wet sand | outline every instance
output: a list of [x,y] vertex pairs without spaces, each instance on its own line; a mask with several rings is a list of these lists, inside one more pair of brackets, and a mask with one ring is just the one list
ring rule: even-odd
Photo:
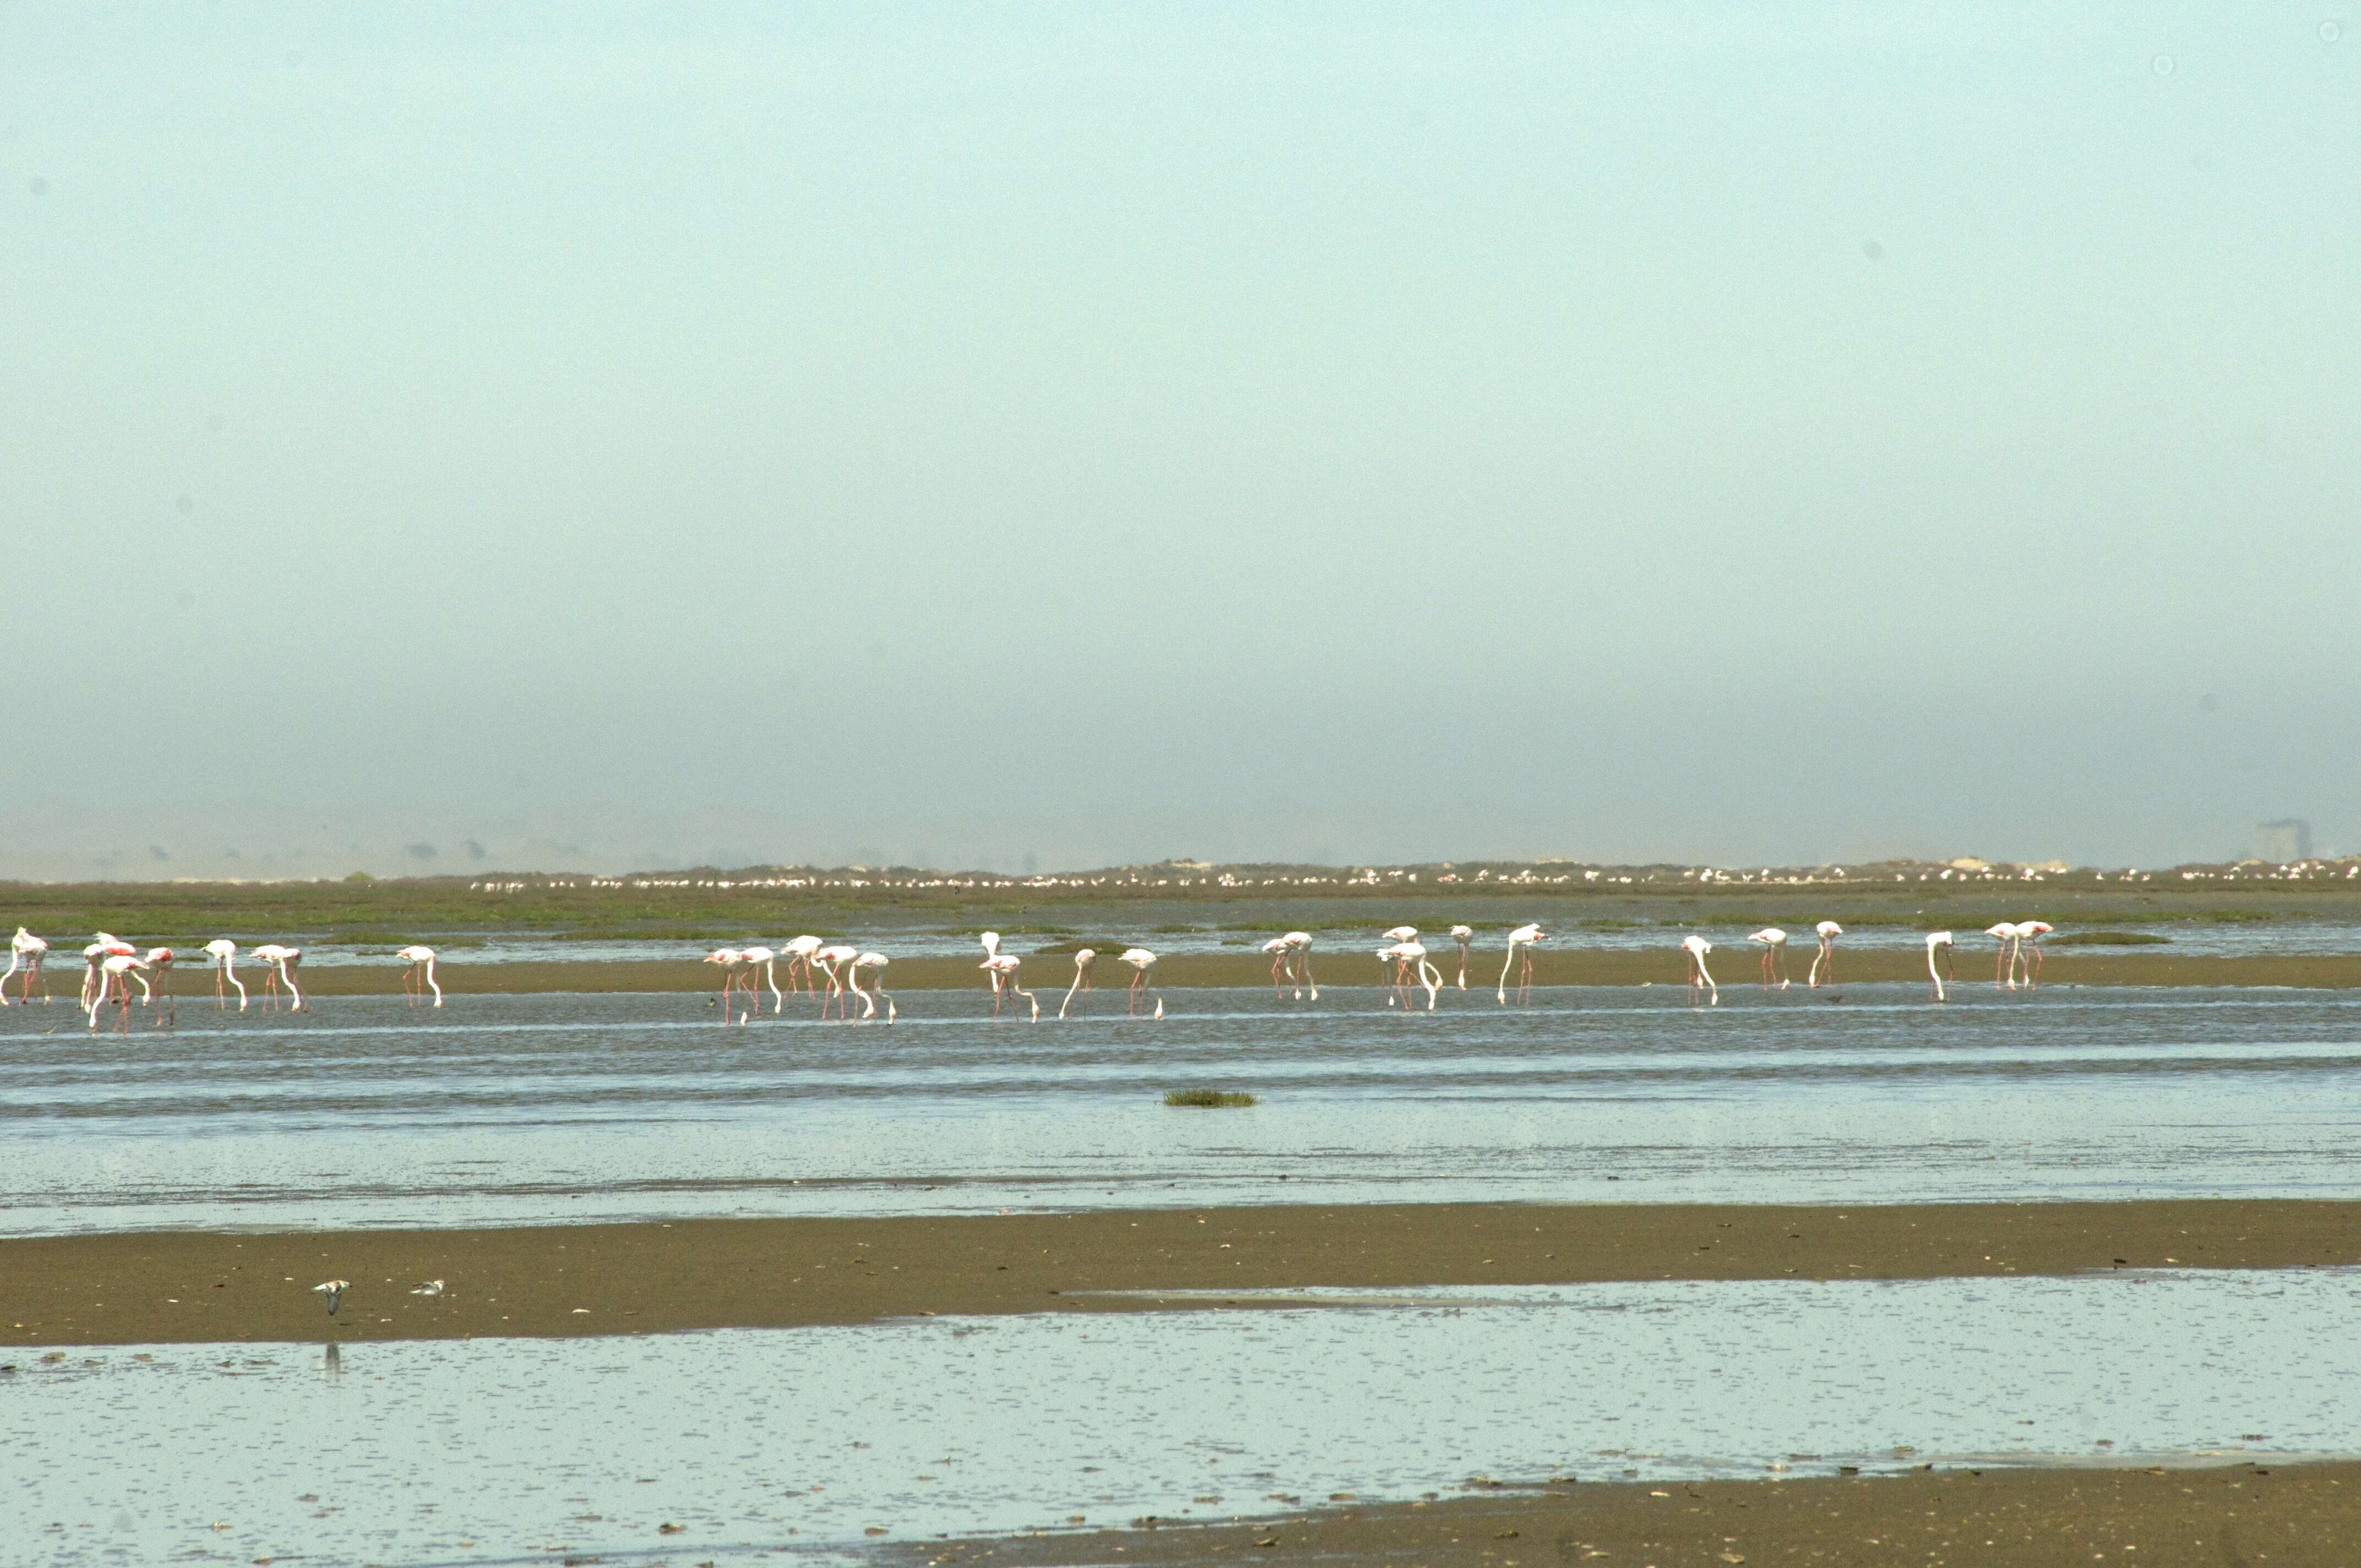
[[1678,1483],[1598,1482],[1585,1476],[1536,1490],[1488,1491],[1426,1503],[1363,1506],[1347,1499],[1312,1512],[1253,1522],[1147,1526],[910,1544],[874,1552],[875,1561],[898,1564],[1083,1565],[1122,1562],[1167,1568],[1215,1562],[1460,1564],[1472,1568],[1539,1568],[1543,1563],[1719,1568],[1726,1564],[2002,1564],[2016,1568],[2274,1564],[2285,1568],[2340,1568],[2361,1560],[2361,1464],[2323,1463],[2197,1469],[1937,1468],[1894,1476]]
[[[2044,985],[2361,988],[2361,954],[2321,956],[2124,955],[2079,952],[2050,957],[2044,970]],[[467,962],[463,958],[438,965],[437,979],[447,995],[719,992],[719,971],[699,962],[672,960]],[[1564,951],[1535,954],[1535,985],[1682,986],[1682,956],[1669,945],[1663,952]],[[1268,984],[1269,960],[1253,954],[1172,955],[1157,966],[1159,988],[1255,987]],[[887,981],[892,990],[967,989],[989,994],[975,961],[963,958],[906,958],[892,962]],[[401,995],[398,967],[342,965],[301,971],[299,980],[307,996]],[[1842,953],[1840,975],[1849,982],[1927,981],[1923,954],[1860,948]],[[1378,966],[1373,957],[1344,952],[1314,952],[1314,971],[1325,992],[1378,993]],[[1073,975],[1071,958],[1044,955],[1027,959],[1021,976],[1052,1014]],[[1711,959],[1724,992],[1758,991],[1754,953],[1737,948]],[[1119,1007],[1129,971],[1108,958],[1098,965],[1093,1011]],[[1960,955],[1958,985],[1992,987],[1993,959],[1984,951]],[[173,993],[192,1007],[214,1001],[208,973],[176,974]],[[1500,955],[1486,970],[1479,949],[1465,998],[1491,1002]],[[71,1007],[81,970],[50,965],[52,1006]],[[1842,985],[1809,992],[1798,979],[1786,994],[1796,1000],[1841,1001]],[[817,1010],[818,998],[799,995],[787,1005]],[[250,1007],[261,1005],[258,984],[249,978]],[[766,989],[759,994],[766,1011],[772,1000]]]
[[[0,1240],[0,1345],[48,1345],[593,1335],[862,1322],[903,1316],[1170,1310],[1226,1304],[1225,1293],[1297,1288],[1561,1284],[1656,1279],[1903,1278],[2051,1274],[2118,1267],[2272,1267],[2361,1264],[2361,1203],[2229,1201],[1869,1207],[1482,1204],[1287,1206],[874,1219],[758,1219],[518,1228],[269,1234],[153,1233]],[[333,1320],[309,1287],[334,1277],[353,1284]],[[410,1296],[416,1281],[445,1279],[444,1298]]]

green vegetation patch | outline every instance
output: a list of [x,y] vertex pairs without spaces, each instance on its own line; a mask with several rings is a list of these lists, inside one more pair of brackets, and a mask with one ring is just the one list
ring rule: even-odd
[[1251,1107],[1257,1103],[1257,1097],[1250,1093],[1203,1089],[1169,1091],[1164,1097],[1164,1103],[1170,1107],[1199,1108],[1235,1108]]
[[2123,947],[2169,944],[2169,938],[2164,936],[2128,931],[2095,930],[2052,937],[2047,940],[2048,946],[2098,946]]

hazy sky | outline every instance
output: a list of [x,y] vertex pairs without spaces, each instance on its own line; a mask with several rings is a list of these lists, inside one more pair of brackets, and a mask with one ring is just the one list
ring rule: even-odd
[[291,874],[882,858],[1013,868],[1166,857],[1398,860],[1485,855],[1795,861],[1917,852],[2153,863],[2239,850],[2262,817],[2309,817],[2325,850],[2361,849],[2361,21],[2353,0],[2240,5],[1763,5],[707,7],[0,6],[0,612],[16,675],[0,740],[0,875]]

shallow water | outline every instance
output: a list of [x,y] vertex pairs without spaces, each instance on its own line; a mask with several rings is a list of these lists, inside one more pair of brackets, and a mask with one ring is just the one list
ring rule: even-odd
[[[1939,1008],[1913,985],[1848,986],[1842,1002],[1731,986],[1717,1009],[1687,1007],[1679,988],[1544,990],[1530,1010],[1450,992],[1436,1014],[1389,1012],[1373,986],[1325,991],[1316,1008],[1252,991],[1170,992],[1163,1022],[1126,1021],[1104,992],[1083,1021],[993,1024],[978,993],[912,992],[899,1024],[818,1025],[804,1014],[728,1029],[702,995],[469,996],[434,1012],[380,998],[326,998],[308,1015],[185,1008],[178,1030],[89,1035],[69,1006],[0,1011],[0,1225],[12,1234],[162,1227],[441,1224],[682,1215],[889,1212],[1210,1202],[1465,1200],[1879,1201],[2005,1198],[2352,1194],[2361,1188],[2361,992],[2048,988],[2031,999],[1967,985]],[[1238,1112],[1168,1109],[1162,1091],[1194,1085],[1251,1090],[1263,1103]]]
[[1417,1293],[1400,1307],[956,1320],[622,1339],[395,1343],[340,1349],[203,1344],[72,1353],[50,1365],[24,1352],[0,1401],[0,1499],[43,1561],[64,1564],[283,1558],[390,1563],[490,1562],[564,1552],[745,1562],[767,1546],[849,1548],[881,1529],[893,1537],[1270,1512],[1346,1491],[1372,1500],[1447,1492],[1477,1478],[1670,1478],[2041,1461],[2194,1462],[2224,1454],[2346,1455],[2361,1448],[2361,1345],[2347,1331],[2361,1291],[2352,1270],[1900,1282],[1721,1282]]

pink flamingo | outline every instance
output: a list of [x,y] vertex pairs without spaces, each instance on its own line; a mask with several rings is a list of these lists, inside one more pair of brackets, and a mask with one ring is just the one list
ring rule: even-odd
[[265,992],[275,1009],[279,991],[282,983],[291,997],[291,1011],[308,1011],[296,982],[295,970],[300,964],[302,950],[299,948],[274,944],[260,944],[250,949],[250,956],[265,967]]
[[[6,974],[0,974],[0,1006],[6,1005],[6,981],[22,970],[25,976],[21,988],[21,1001],[29,1005],[34,983],[40,973],[42,960],[49,951],[49,944],[20,926],[11,942],[12,960]],[[44,1003],[49,1000],[45,981],[41,990]]]
[[1288,937],[1282,936],[1272,938],[1262,945],[1261,951],[1272,956],[1271,974],[1275,1000],[1284,996],[1286,980],[1291,977],[1291,949]]
[[1842,926],[1832,920],[1824,920],[1817,923],[1815,928],[1818,940],[1818,948],[1807,976],[1807,988],[1817,989],[1825,978],[1829,984],[1833,985],[1833,964],[1834,938],[1843,934]]
[[175,954],[168,946],[150,948],[145,958],[146,966],[157,975],[155,998],[142,1000],[156,1000],[157,1020],[159,1024],[177,1021],[176,1007],[173,1002],[170,982]]
[[1532,946],[1546,938],[1545,931],[1537,924],[1528,924],[1515,928],[1508,936],[1508,954],[1496,992],[1496,1002],[1507,1003],[1506,983],[1510,969],[1517,965],[1521,957],[1522,961],[1519,975],[1518,1001],[1521,1004],[1529,1002],[1532,967],[1531,954]]
[[1457,947],[1458,958],[1456,982],[1457,988],[1464,992],[1466,989],[1466,973],[1473,934],[1472,927],[1463,924],[1450,927],[1450,934]]
[[2029,990],[2037,988],[2043,958],[2043,951],[2039,945],[2039,938],[2054,930],[2054,927],[2044,921],[2033,920],[2019,923],[2019,955],[2026,967],[2026,988]]
[[1699,936],[1692,935],[1684,938],[1681,944],[1686,957],[1688,994],[1693,1004],[1700,994],[1710,994],[1709,1005],[1718,1005],[1718,990],[1706,966],[1706,957],[1712,949],[1712,943]]
[[811,961],[826,973],[829,990],[821,1003],[820,1017],[825,1021],[831,1000],[837,1004],[840,1021],[848,1017],[844,986],[840,972],[859,956],[860,949],[847,944],[829,944],[817,950]]
[[145,966],[145,960],[136,953],[106,953],[99,961],[97,981],[89,1003],[90,1027],[96,1028],[96,1014],[111,994],[119,1001],[118,1032],[126,1032],[129,1006],[126,975],[137,974]]
[[1929,934],[1925,940],[1933,1001],[1945,1002],[1944,976],[1938,973],[1936,962],[1938,950],[1942,958],[1944,969],[1956,982],[1956,973],[1952,967],[1953,933],[1948,930]]
[[778,954],[769,947],[754,946],[741,950],[747,968],[742,983],[750,1002],[758,1011],[758,997],[755,990],[754,970],[759,968],[766,980],[774,1000],[774,1014],[783,1012],[783,998],[775,978],[774,964]]
[[[1403,1010],[1410,1011],[1412,1005],[1410,988],[1413,981],[1426,990],[1428,994],[1427,1010],[1433,1011],[1441,984],[1441,973],[1428,960],[1427,950],[1422,943],[1412,940],[1397,943],[1381,952],[1379,957],[1392,959],[1394,966],[1392,991],[1399,994]],[[1394,995],[1389,993],[1389,1005],[1393,1004]]]
[[[1153,990],[1153,973],[1159,956],[1147,949],[1134,947],[1118,955],[1118,960],[1134,968],[1135,975],[1127,989],[1126,1015],[1133,1015],[1145,1005],[1147,997]],[[1153,1017],[1160,1020],[1164,1012],[1162,1000],[1159,995],[1156,1000]]]
[[1297,990],[1296,993],[1300,998],[1304,989],[1308,989],[1310,1001],[1318,1002],[1317,987],[1309,967],[1312,939],[1309,933],[1298,930],[1287,934],[1284,938],[1293,954]]
[[780,951],[788,959],[787,969],[789,990],[794,988],[797,970],[801,968],[806,993],[813,991],[812,959],[823,943],[821,938],[807,934],[797,936],[785,944]]
[[1752,934],[1748,940],[1763,944],[1762,965],[1763,988],[1767,991],[1774,989],[1774,971],[1776,981],[1775,989],[1785,990],[1789,983],[1784,970],[1784,959],[1788,938],[1783,928],[1767,927]]
[[[850,962],[848,977],[852,992],[862,999],[864,1006],[864,1020],[875,1015],[875,1000],[884,999],[886,1004],[886,1021],[889,1025],[895,1020],[896,1007],[883,983],[883,974],[890,960],[885,955],[873,951],[861,953]],[[862,992],[860,981],[864,969],[873,976],[874,992]]]
[[101,984],[101,964],[105,958],[112,956],[106,943],[93,942],[85,946],[82,951],[85,961],[85,971],[82,983],[78,1005],[86,1011],[91,1006],[93,992]]
[[1019,979],[1020,957],[1015,954],[996,952],[981,965],[991,976],[994,987],[994,1017],[998,1018],[1004,992],[1030,1003],[1032,1009],[1031,1021],[1038,1021],[1038,1002],[1036,994],[1024,989]]
[[218,1006],[225,1010],[226,985],[235,987],[240,996],[240,1010],[245,1010],[247,1004],[247,995],[242,982],[235,974],[235,960],[238,946],[229,938],[215,938],[205,945],[204,951],[215,959],[216,991]]
[[399,948],[395,955],[407,964],[401,976],[407,1004],[414,1006],[421,1003],[425,990],[432,989],[434,998],[433,1006],[439,1009],[443,1004],[443,996],[434,972],[437,955],[433,948],[422,945],[411,945]]
[[1995,990],[2016,989],[2015,973],[2016,945],[2022,937],[2021,929],[2015,923],[2001,922],[1986,928],[1984,934],[1994,938],[2000,946],[1996,966]]
[[1067,1010],[1078,992],[1087,993],[1092,988],[1091,975],[1098,955],[1093,948],[1082,948],[1074,954],[1075,976],[1060,1006],[1059,1016],[1062,1021],[1067,1015]]
[[704,957],[702,962],[718,966],[722,973],[721,1004],[722,1008],[721,1020],[726,1027],[732,1023],[732,1005],[740,974],[745,963],[741,950],[732,948],[722,948],[714,950]]

